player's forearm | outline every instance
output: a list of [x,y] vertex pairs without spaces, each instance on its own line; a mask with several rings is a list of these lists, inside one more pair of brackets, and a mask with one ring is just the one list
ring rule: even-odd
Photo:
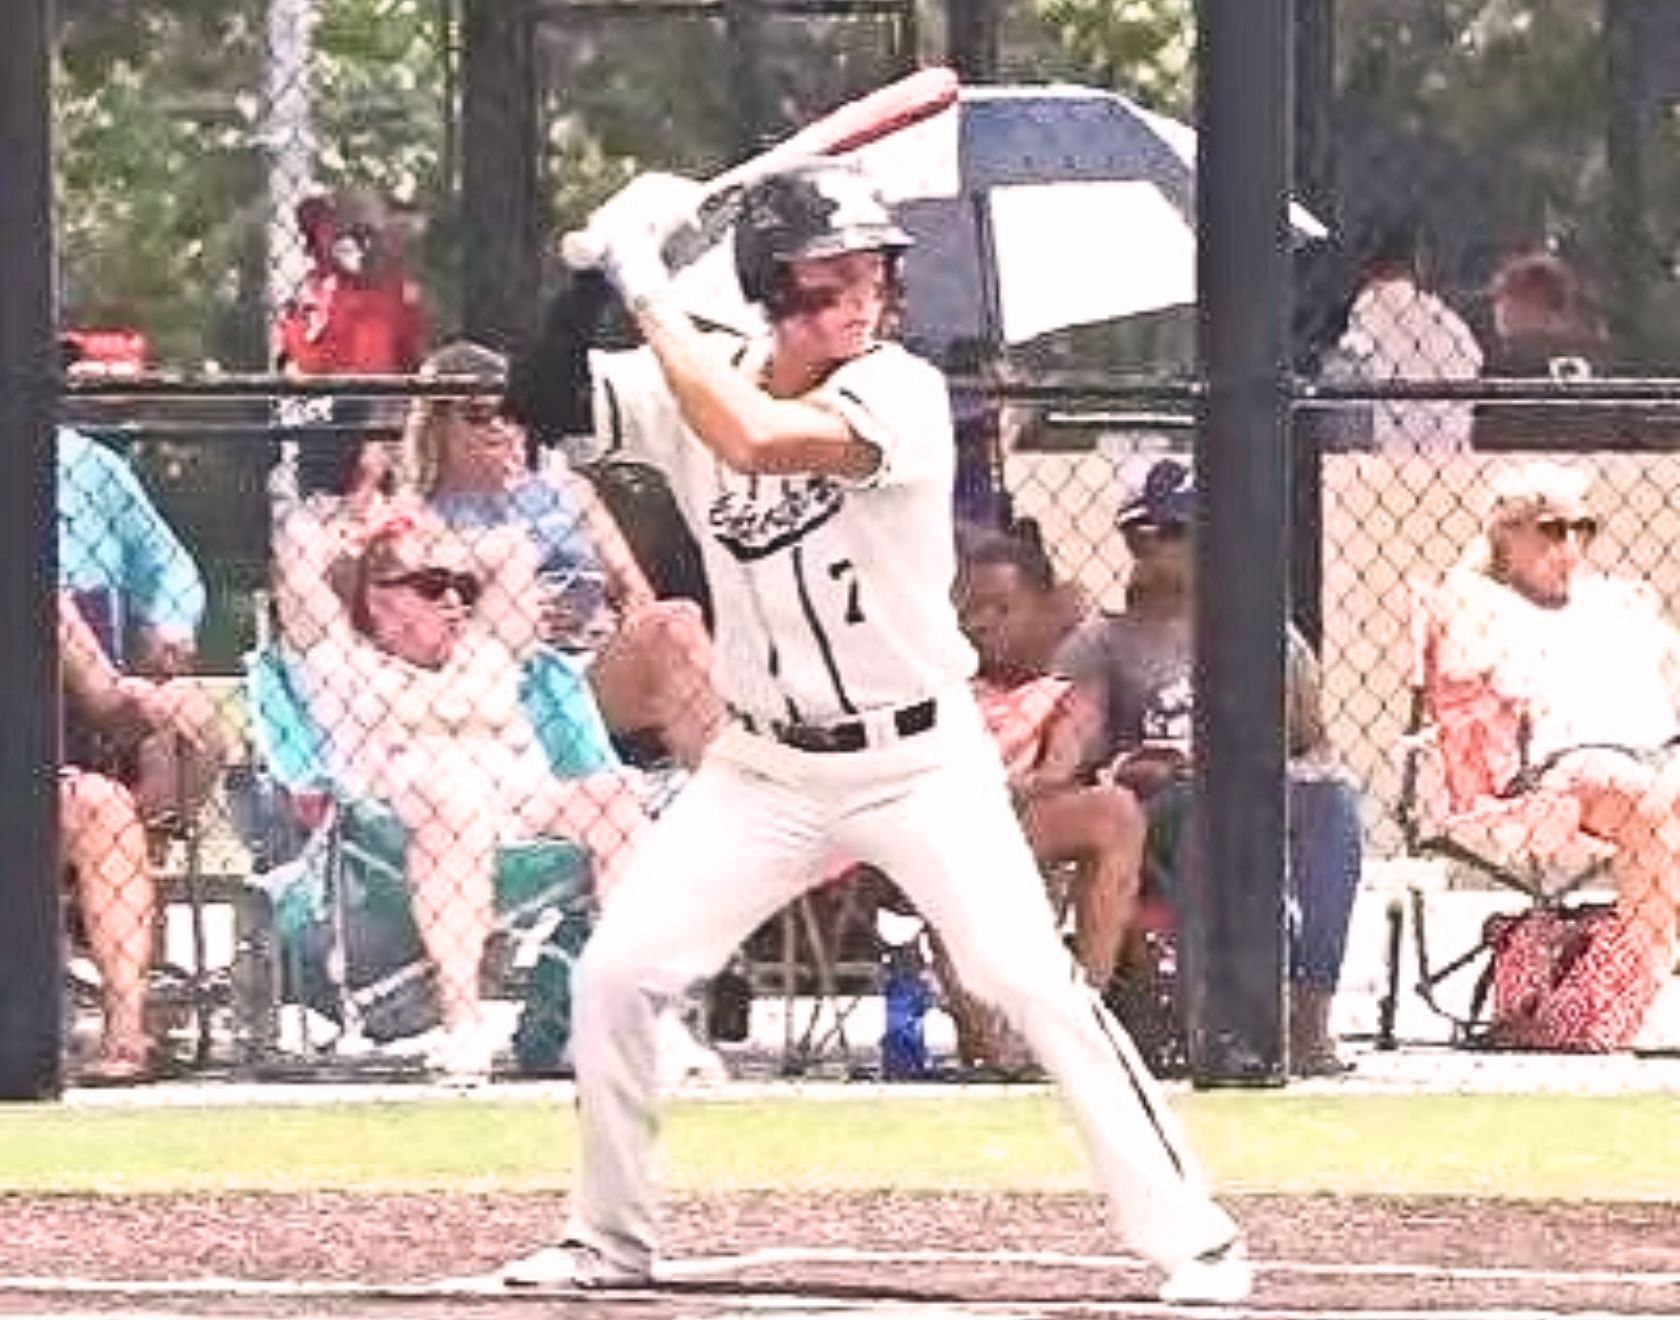
[[668,304],[650,303],[637,309],[637,321],[647,343],[657,357],[684,420],[699,439],[725,464],[741,472],[757,471],[756,462],[775,426],[773,411],[779,404],[745,377],[714,357],[685,313]]
[[842,416],[802,399],[773,397],[711,351],[684,312],[659,302],[640,306],[636,316],[645,339],[659,361],[683,419],[700,440],[729,468],[747,474],[821,473],[855,480],[869,476],[880,462],[876,449],[858,439]]

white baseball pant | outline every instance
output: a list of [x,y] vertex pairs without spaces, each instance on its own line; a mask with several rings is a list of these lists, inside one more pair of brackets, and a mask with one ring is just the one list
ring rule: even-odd
[[733,726],[722,733],[679,800],[647,832],[576,968],[574,1045],[583,1157],[567,1235],[631,1269],[650,1269],[657,1249],[651,1162],[655,1131],[655,1021],[659,1003],[722,967],[743,938],[823,876],[836,857],[871,862],[895,880],[943,937],[965,987],[1003,1010],[1068,1099],[1124,1242],[1166,1270],[1229,1241],[1238,1229],[1211,1197],[1161,1092],[1125,1033],[1085,984],[1060,939],[1039,872],[1014,816],[998,755],[966,688],[941,695],[934,729],[859,752],[800,752]]

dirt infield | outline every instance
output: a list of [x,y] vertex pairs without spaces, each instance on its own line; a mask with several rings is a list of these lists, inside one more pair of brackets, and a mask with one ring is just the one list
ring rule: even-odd
[[[415,1320],[532,1313],[529,1296],[501,1300],[468,1283],[427,1292],[423,1285],[491,1272],[501,1261],[553,1237],[563,1219],[564,1197],[549,1194],[120,1196],[0,1196],[0,1314],[133,1310],[180,1315],[363,1315]],[[565,1306],[568,1314],[647,1317],[735,1315],[776,1309],[1030,1316],[1149,1308],[1153,1277],[1137,1263],[1116,1254],[1095,1198],[1063,1195],[755,1194],[672,1198],[665,1217],[676,1282],[656,1292]],[[1680,1315],[1680,1204],[1534,1204],[1465,1200],[1312,1197],[1232,1198],[1261,1266],[1255,1314],[1515,1310]]]

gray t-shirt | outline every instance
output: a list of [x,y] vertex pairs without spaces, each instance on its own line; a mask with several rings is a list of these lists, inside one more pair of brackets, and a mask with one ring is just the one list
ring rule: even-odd
[[[1088,618],[1059,648],[1055,664],[1057,671],[1090,688],[1100,701],[1103,736],[1101,759],[1112,759],[1118,752],[1145,746],[1172,747],[1188,755],[1192,736],[1194,651],[1190,618],[1166,618],[1128,613],[1101,613]],[[1316,662],[1302,637],[1292,627],[1288,632],[1286,721],[1289,755],[1303,757],[1323,745],[1323,731],[1317,712],[1318,686]]]
[[1091,686],[1102,704],[1102,759],[1111,759],[1118,751],[1146,745],[1171,746],[1188,753],[1191,738],[1193,645],[1190,620],[1103,613],[1089,618],[1064,642],[1056,657],[1056,668],[1077,682]]

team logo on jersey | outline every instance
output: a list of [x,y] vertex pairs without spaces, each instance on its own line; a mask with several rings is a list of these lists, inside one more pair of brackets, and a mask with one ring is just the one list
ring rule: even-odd
[[1192,738],[1194,702],[1190,675],[1184,675],[1158,688],[1149,698],[1141,717],[1142,732],[1146,741],[1182,743],[1187,746]]
[[725,489],[711,504],[707,520],[713,536],[739,561],[751,561],[765,558],[798,541],[836,516],[845,501],[841,486],[827,475],[768,482],[756,479],[745,489]]

